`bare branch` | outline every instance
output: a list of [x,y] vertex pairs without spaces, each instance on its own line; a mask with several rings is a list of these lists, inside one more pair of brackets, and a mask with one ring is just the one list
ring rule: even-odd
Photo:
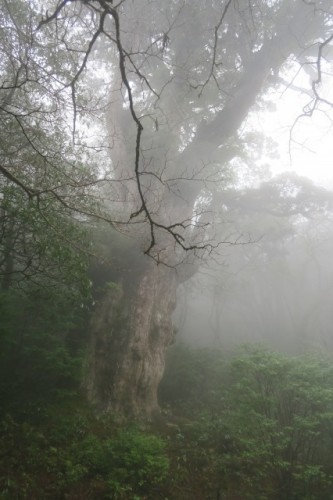
[[217,59],[218,32],[222,24],[230,6],[233,0],[228,0],[223,10],[222,14],[218,23],[214,29],[214,37],[213,54],[210,71],[206,79],[203,83],[196,85],[190,85],[195,89],[200,88],[199,96],[200,98],[205,88],[212,78],[213,78],[218,88],[220,88],[214,73],[215,68],[218,66]]

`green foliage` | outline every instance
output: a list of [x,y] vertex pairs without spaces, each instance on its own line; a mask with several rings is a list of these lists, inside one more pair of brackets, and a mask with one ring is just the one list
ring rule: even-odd
[[114,462],[114,470],[119,477],[121,483],[137,484],[144,489],[149,485],[154,486],[163,481],[166,477],[169,466],[168,458],[164,455],[165,449],[165,445],[158,437],[151,435],[145,435],[135,429],[131,429],[124,432],[119,432],[116,438],[107,442],[107,448]]
[[0,312],[1,316],[0,331],[0,394],[3,412],[15,406],[21,408],[39,399],[50,400],[60,393],[77,386],[80,373],[83,343],[79,338],[78,332],[82,327],[87,301],[89,297],[90,285],[87,273],[87,257],[76,249],[76,242],[86,243],[87,235],[71,217],[64,208],[48,200],[29,199],[15,186],[8,183],[2,186],[0,218],[1,231],[0,238]]
[[65,408],[44,408],[45,412],[43,424],[38,426],[26,422],[20,423],[7,415],[1,422],[0,444],[2,452],[0,458],[0,498],[54,498],[135,499],[146,498],[147,493],[153,495],[154,489],[163,482],[168,473],[169,461],[165,452],[165,444],[159,437],[142,432],[134,427],[117,428],[110,420],[99,421],[77,401],[75,411],[68,416],[63,415]]
[[87,258],[83,251],[78,251],[78,248],[84,249],[87,245],[87,233],[71,216],[70,212],[61,205],[51,200],[30,200],[14,185],[0,186],[1,190],[0,217],[1,232],[0,237],[0,284],[4,289],[15,288],[22,290],[43,289],[51,292],[55,289],[72,301],[87,297],[89,292],[89,280],[86,272],[88,264]]
[[167,356],[165,375],[161,382],[159,389],[159,397],[161,401],[188,412],[196,411],[207,404],[212,404],[214,394],[218,386],[223,382],[225,366],[224,360],[219,350],[215,351],[207,348],[197,349],[195,350],[181,344],[170,349]]
[[228,436],[227,444],[222,444],[221,468],[224,478],[239,480],[246,486],[247,497],[251,498],[255,491],[264,498],[309,499],[329,498],[333,483],[331,452],[333,431],[333,369],[330,361],[313,356],[291,358],[259,349],[252,349],[234,360],[231,365],[232,385],[226,390],[225,403],[228,408],[224,410],[220,429],[221,435]]
[[75,455],[92,479],[98,477],[102,478],[107,486],[109,498],[128,498],[127,494],[140,495],[154,488],[166,478],[169,467],[169,462],[165,452],[165,443],[156,436],[144,433],[133,427],[114,429],[112,438],[102,437],[93,434],[89,434],[75,446]]
[[[254,500],[332,500],[333,392],[333,368],[330,360],[313,355],[292,358],[258,348],[245,348],[228,360],[217,351],[200,350],[194,351],[182,346],[171,350],[161,394],[166,409],[162,418],[150,428],[141,429],[132,424],[117,424],[110,416],[96,417],[74,392],[65,394],[58,377],[48,405],[33,397],[23,411],[12,405],[11,413],[3,414],[0,423],[0,497],[5,499],[44,498],[58,498],[84,500],[106,499],[123,500],[155,499],[190,500],[194,498],[215,499],[219,495],[227,499],[238,498]],[[176,398],[172,392],[178,379],[180,388]]]
[[75,388],[78,384],[80,376],[82,359],[82,343],[76,341],[74,325],[78,328],[82,322],[83,312],[79,305],[69,301],[59,293],[44,293],[38,290],[32,290],[29,294],[18,291],[11,291],[0,294],[0,311],[2,319],[0,327],[0,393],[2,401],[2,411],[15,407],[22,409],[26,406],[41,399],[50,400],[65,391]]
[[[312,355],[292,358],[251,346],[241,351],[228,364],[222,363],[210,367],[212,378],[207,384],[206,394],[202,393],[203,405],[193,405],[190,398],[186,400],[187,410],[185,415],[191,415],[191,421],[181,429],[183,440],[183,452],[199,470],[203,470],[212,495],[214,490],[223,492],[226,496],[256,499],[324,500],[332,498],[333,477],[331,452],[333,444],[333,370],[331,360]],[[174,372],[167,370],[166,375],[171,379],[164,383],[164,387],[176,386],[177,378],[183,369],[185,386],[192,380],[196,385],[202,372],[199,362],[197,373],[195,362],[203,353],[188,351],[181,346],[172,361]],[[171,392],[163,390],[164,402],[172,405],[175,401],[170,397]],[[196,392],[199,387],[191,387],[190,393]]]

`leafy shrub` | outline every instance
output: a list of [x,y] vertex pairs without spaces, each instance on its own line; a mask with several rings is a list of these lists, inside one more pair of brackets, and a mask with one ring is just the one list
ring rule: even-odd
[[333,443],[333,368],[330,361],[311,356],[292,358],[260,349],[251,349],[243,355],[233,360],[230,367],[231,385],[223,390],[224,394],[220,417],[215,419],[216,427],[212,430],[219,448],[221,481],[241,485],[240,493],[246,498],[287,499],[329,499],[333,484],[331,451]]
[[[0,497],[5,499],[42,498],[64,498],[115,499],[140,498],[147,495],[155,495],[154,491],[164,480],[168,474],[169,464],[163,440],[156,436],[142,432],[134,427],[114,428],[111,436],[105,436],[110,430],[110,422],[99,423],[96,419],[79,418],[75,415],[64,417],[57,415],[61,419],[58,423],[50,417],[46,423],[46,427],[33,425],[26,422],[20,423],[8,415],[0,423]],[[79,497],[75,496],[82,484],[86,485],[85,491],[79,493]],[[98,431],[93,429],[98,423]]]
[[2,320],[0,326],[0,396],[2,403],[0,412],[22,411],[26,406],[38,401],[52,401],[56,395],[74,389],[79,385],[83,356],[79,345],[77,349],[70,345],[73,326],[82,322],[82,311],[78,304],[66,302],[66,298],[56,293],[31,291],[29,295],[15,291],[0,294],[0,311]]
[[165,452],[165,446],[162,440],[156,436],[142,433],[134,428],[119,431],[115,438],[111,439],[106,442],[106,450],[110,457],[112,465],[112,472],[108,483],[113,487],[124,484],[131,485],[134,491],[135,486],[139,492],[155,486],[162,482],[166,478],[169,467],[169,462]]
[[164,442],[156,436],[141,432],[135,428],[119,429],[112,438],[102,440],[96,436],[90,434],[77,446],[76,455],[89,472],[90,476],[94,477],[98,476],[106,479],[111,498],[126,498],[128,491],[138,495],[152,489],[164,480],[168,474],[169,465]]
[[[333,499],[333,460],[331,451],[333,447],[333,366],[331,360],[314,355],[291,357],[268,351],[260,347],[245,347],[227,363],[216,359],[221,353],[205,354],[206,358],[211,360],[210,365],[203,368],[201,363],[203,351],[176,347],[170,354],[171,359],[162,388],[163,401],[178,411],[185,409],[186,416],[192,419],[182,427],[183,441],[183,455],[199,473],[200,468],[209,479],[212,495],[214,490],[227,496],[263,500],[324,500]],[[178,402],[178,398],[184,392],[183,408]],[[171,397],[173,386],[177,397]],[[201,385],[204,373],[205,386]],[[202,401],[197,402],[200,392]]]

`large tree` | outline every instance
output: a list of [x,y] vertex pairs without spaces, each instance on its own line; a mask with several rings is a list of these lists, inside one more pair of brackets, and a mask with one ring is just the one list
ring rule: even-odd
[[[311,95],[304,113],[311,116],[319,106],[324,111],[329,104],[320,94],[325,54],[332,39],[332,8],[329,1],[306,2],[301,0],[251,1],[161,1],[64,0],[50,3],[42,14],[38,3],[31,2],[23,22],[20,2],[3,3],[6,16],[2,27],[12,34],[5,45],[5,78],[2,85],[1,111],[4,125],[15,127],[23,141],[22,145],[37,158],[21,171],[14,162],[1,164],[2,175],[24,191],[29,199],[40,204],[45,196],[68,210],[110,222],[114,228],[139,241],[145,257],[133,260],[133,251],[128,251],[131,260],[124,265],[132,276],[113,271],[113,284],[98,301],[91,323],[91,343],[86,378],[86,387],[89,398],[103,409],[150,415],[157,409],[157,387],[163,372],[165,351],[173,336],[171,317],[178,285],[196,272],[202,260],[212,255],[217,259],[223,245],[234,244],[238,239],[220,231],[222,221],[218,210],[223,207],[222,190],[233,182],[231,174],[236,164],[250,156],[249,140],[253,140],[243,124],[255,107],[264,106],[270,91],[279,89],[290,73],[300,69],[310,77],[305,91]],[[64,134],[53,142],[59,148],[50,150],[48,141],[55,134]],[[92,149],[102,158],[97,165],[89,154]],[[119,245],[123,255],[131,244]],[[32,169],[42,162],[36,175]],[[71,122],[71,134],[65,134]]]

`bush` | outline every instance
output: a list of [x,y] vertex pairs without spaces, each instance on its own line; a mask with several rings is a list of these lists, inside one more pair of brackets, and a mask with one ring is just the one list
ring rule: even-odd
[[330,361],[311,356],[290,358],[260,349],[252,349],[232,362],[230,370],[232,384],[225,391],[224,407],[219,421],[220,465],[221,476],[227,481],[242,485],[241,494],[246,498],[288,499],[323,499],[333,498],[331,494],[333,483],[331,451],[333,442],[333,368]]
[[[167,368],[161,394],[166,402],[179,412],[184,410],[187,417],[191,416],[191,424],[186,424],[182,429],[187,458],[192,466],[201,467],[209,479],[211,492],[216,491],[231,497],[268,500],[324,500],[333,499],[333,460],[331,451],[333,447],[333,366],[331,360],[314,355],[291,357],[268,351],[260,347],[245,347],[227,363],[218,359],[220,353],[205,353],[206,359],[210,359],[210,364],[202,366],[203,352],[177,347],[169,354],[173,358]],[[178,398],[187,389],[182,407],[178,402]],[[172,386],[176,392],[176,397],[172,398]]]
[[0,497],[6,499],[37,498],[104,499],[138,499],[146,496],[155,497],[155,489],[162,483],[168,474],[169,464],[163,440],[156,436],[142,432],[134,427],[113,428],[110,421],[101,422],[93,418],[86,418],[73,415],[65,417],[60,415],[58,410],[58,422],[50,416],[45,426],[38,426],[25,422],[21,423],[8,416],[0,422]]
[[159,485],[166,478],[169,467],[169,461],[165,453],[165,446],[163,441],[156,436],[142,433],[134,428],[119,431],[115,438],[106,441],[105,448],[111,467],[108,481],[112,493],[118,495],[119,498],[128,498],[127,496],[122,497],[122,493],[130,491],[136,494],[145,493]]

